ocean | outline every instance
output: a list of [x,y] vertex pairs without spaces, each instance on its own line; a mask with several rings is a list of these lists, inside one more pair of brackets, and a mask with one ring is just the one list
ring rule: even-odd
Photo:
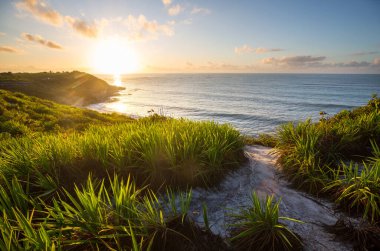
[[213,120],[220,123],[230,123],[241,132],[248,135],[255,135],[265,132],[273,132],[281,124],[286,122],[303,120],[307,118],[317,121],[320,117],[319,112],[324,111],[329,117],[344,109],[349,109],[366,104],[374,93],[380,94],[380,75],[326,74],[136,74],[127,75],[115,80],[113,76],[105,75],[98,76],[111,84],[119,85],[126,88],[111,102],[92,104],[89,108],[104,112],[118,112],[137,117],[149,115],[153,111],[160,114],[177,118],[182,117],[194,120]]

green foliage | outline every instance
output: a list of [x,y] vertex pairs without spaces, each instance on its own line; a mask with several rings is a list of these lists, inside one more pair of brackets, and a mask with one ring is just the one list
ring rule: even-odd
[[[105,180],[96,181],[90,177],[82,187],[75,186],[74,192],[65,191],[60,194],[56,193],[49,204],[42,200],[35,201],[19,180],[14,179],[12,183],[16,187],[0,185],[1,196],[0,205],[2,213],[0,217],[1,234],[0,245],[0,250],[65,250],[70,249],[93,250],[160,250],[174,240],[178,248],[195,243],[195,238],[200,238],[202,232],[194,226],[184,213],[188,208],[172,211],[170,206],[158,201],[157,196],[149,188],[137,189],[134,183],[129,179],[125,181],[116,176],[108,179],[109,189],[105,185]],[[180,194],[179,199],[181,205],[189,205],[192,195]],[[10,208],[7,202],[15,200],[14,193],[18,193],[23,200],[22,204],[15,203]],[[181,218],[177,223],[182,226],[181,232],[171,226],[172,222]],[[168,238],[158,238],[164,229]],[[198,230],[199,236],[188,234]],[[171,199],[176,201],[176,196]],[[200,244],[194,244],[195,247]]]
[[238,223],[232,225],[235,229],[231,238],[231,242],[236,250],[301,250],[303,245],[299,237],[290,230],[283,224],[278,221],[291,221],[301,223],[300,221],[287,217],[279,216],[279,207],[280,201],[275,202],[273,196],[267,196],[264,202],[260,200],[254,191],[251,198],[253,204],[250,208],[242,210],[240,214],[233,215]]
[[266,134],[262,133],[264,134],[259,134],[257,137],[245,136],[244,139],[245,144],[250,145],[260,145],[270,147],[275,147],[277,143],[277,140],[276,135],[268,134]]
[[106,114],[86,109],[82,109],[55,103],[50,101],[24,95],[20,93],[15,93],[3,90],[0,90],[0,139],[8,137],[4,135],[10,134],[12,137],[28,135],[35,132],[63,132],[82,131],[87,128],[92,124],[107,125],[134,121],[130,118],[116,113],[110,114]]
[[[51,72],[29,73],[0,73],[0,89],[18,92],[37,97],[52,100],[59,103],[72,105],[83,106],[88,104],[101,102],[115,95],[119,90],[124,88],[109,85],[107,82],[87,73],[76,71],[71,72]],[[46,110],[37,108],[36,112],[44,112]]]
[[348,165],[342,163],[339,169],[335,170],[335,177],[327,185],[323,190],[331,191],[337,203],[347,210],[347,211],[355,213],[362,212],[363,218],[367,219],[374,224],[380,217],[380,166],[377,161],[370,164],[363,163],[361,170],[359,170],[359,165],[351,163]]
[[[380,214],[379,175],[380,152],[378,146],[380,142],[380,100],[375,94],[366,106],[357,108],[352,111],[343,111],[330,118],[324,118],[317,123],[313,123],[309,120],[295,124],[290,123],[280,127],[277,133],[278,137],[278,143],[275,149],[280,156],[279,161],[284,171],[293,183],[299,187],[315,194],[323,194],[331,196],[341,207],[352,213],[359,214],[373,223],[378,222]],[[356,164],[345,165],[343,160],[364,160],[362,171]]]
[[110,173],[117,173],[125,177],[131,174],[142,184],[149,184],[155,188],[165,185],[179,186],[196,185],[205,186],[214,184],[243,159],[243,144],[239,132],[228,125],[221,125],[211,122],[194,122],[183,119],[178,120],[169,119],[148,123],[148,119],[131,123],[118,124],[111,126],[92,126],[82,133],[43,135],[4,140],[0,147],[0,172],[9,177],[16,175],[23,179],[29,177],[33,190],[51,191],[61,186],[71,187],[73,182],[80,183],[84,181],[89,173],[93,173],[96,178],[106,177]]

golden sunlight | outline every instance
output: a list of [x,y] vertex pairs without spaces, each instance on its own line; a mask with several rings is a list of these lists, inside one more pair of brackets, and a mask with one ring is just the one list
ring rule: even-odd
[[118,39],[114,38],[112,39],[102,40],[95,46],[92,57],[92,64],[94,69],[97,73],[106,74],[113,74],[114,76],[118,76],[121,74],[136,72],[140,68],[138,58],[136,52],[129,47],[127,43],[123,42]]

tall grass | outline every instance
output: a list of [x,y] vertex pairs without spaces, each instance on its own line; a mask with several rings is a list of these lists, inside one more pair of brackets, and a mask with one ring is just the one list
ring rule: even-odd
[[357,213],[361,213],[363,218],[368,219],[371,223],[376,223],[380,218],[380,165],[378,164],[379,158],[375,162],[369,163],[363,163],[361,170],[358,164],[353,164],[352,162],[348,165],[344,163],[341,164],[340,168],[335,171],[335,176],[326,186],[324,190],[332,193],[332,195],[338,204],[349,212],[357,214]]
[[[1,196],[0,205],[1,214],[0,219],[1,234],[0,243],[0,250],[65,250],[69,249],[94,250],[169,250],[164,246],[175,245],[179,248],[192,246],[197,248],[205,240],[197,240],[204,233],[199,229],[186,216],[192,195],[183,194],[178,197],[169,197],[166,201],[159,201],[155,193],[147,188],[138,189],[130,179],[122,180],[117,175],[107,181],[110,187],[105,186],[105,180],[95,180],[90,177],[83,186],[75,186],[74,192],[64,191],[56,194],[50,203],[35,199],[23,188],[23,184],[14,177],[12,184],[0,185]],[[168,204],[173,204],[173,200],[178,200],[182,207],[174,209]]]
[[[275,151],[280,155],[279,162],[287,176],[299,187],[315,194],[322,194],[330,196],[344,209],[351,213],[358,214],[373,223],[379,222],[380,217],[380,197],[379,190],[380,173],[379,169],[380,155],[379,147],[380,139],[380,99],[375,94],[368,104],[351,111],[343,111],[330,118],[323,117],[319,122],[313,123],[309,120],[295,124],[290,123],[280,127],[277,133],[278,140]],[[358,162],[363,162],[363,168],[359,169],[358,164],[351,163],[350,165],[345,164],[349,159]]]
[[101,178],[113,173],[127,177],[130,173],[141,184],[148,184],[156,188],[164,184],[175,186],[199,185],[206,186],[215,184],[229,170],[235,167],[243,159],[242,140],[239,133],[229,125],[219,125],[213,122],[194,122],[183,119],[168,119],[154,122],[146,120],[111,126],[92,126],[83,133],[60,134],[4,140],[0,147],[0,172],[8,178],[14,175],[24,180],[29,179],[33,189],[52,190],[61,186],[70,187],[74,182],[78,184],[87,179],[88,174],[92,173],[96,177]]
[[290,218],[282,216],[279,216],[279,207],[280,201],[274,201],[274,196],[267,196],[265,200],[262,202],[254,191],[251,196],[252,206],[247,209],[242,210],[239,214],[233,215],[238,223],[232,225],[235,229],[231,238],[234,249],[239,250],[301,250],[303,245],[299,237],[290,230],[283,224],[279,222],[279,220],[286,221],[292,221],[300,223],[300,221]]

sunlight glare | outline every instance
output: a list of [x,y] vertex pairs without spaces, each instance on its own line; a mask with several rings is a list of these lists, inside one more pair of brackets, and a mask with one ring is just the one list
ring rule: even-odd
[[93,68],[97,73],[106,74],[112,74],[115,76],[122,74],[136,72],[139,68],[139,63],[138,58],[135,51],[131,49],[129,45],[116,38],[112,38],[114,39],[110,39],[99,41],[99,42],[94,49],[92,60]]
[[118,86],[122,86],[121,75],[119,74],[114,74],[113,81],[113,85]]

